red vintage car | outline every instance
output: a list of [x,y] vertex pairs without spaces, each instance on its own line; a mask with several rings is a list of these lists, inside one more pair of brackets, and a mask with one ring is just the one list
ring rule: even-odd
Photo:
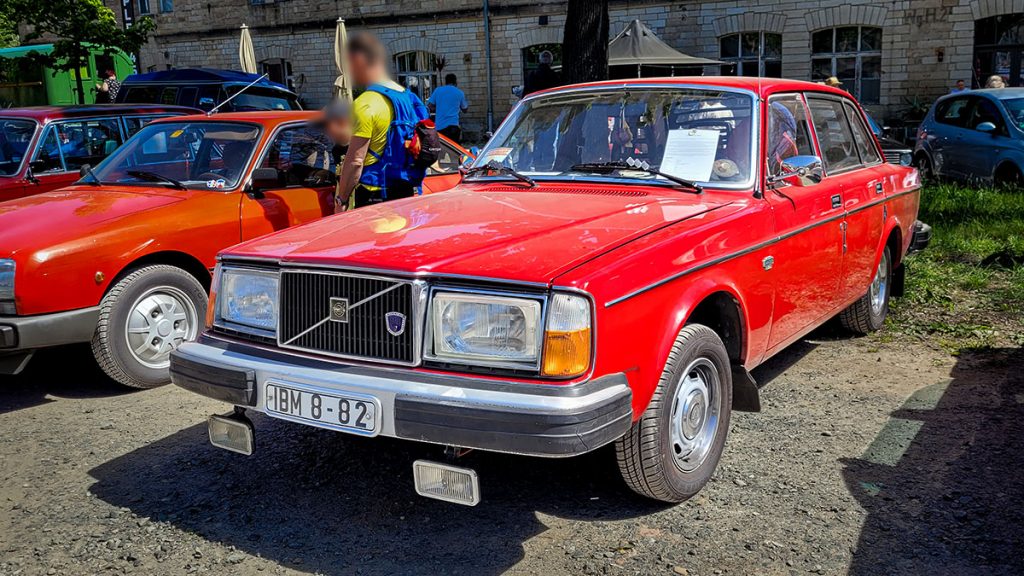
[[[320,129],[310,124],[315,112],[248,112],[168,118],[148,124],[96,168],[84,168],[77,184],[58,190],[0,203],[0,374],[20,372],[36,349],[66,343],[91,342],[97,361],[112,378],[128,386],[147,387],[168,383],[168,352],[183,341],[194,338],[201,329],[216,252],[227,246],[325,216],[334,212],[331,144]],[[465,151],[446,141],[441,159],[424,182],[427,192],[450,189],[461,177],[458,171]]]
[[154,119],[198,113],[197,109],[175,106],[143,105],[85,105],[64,107],[47,106],[0,110],[0,201],[46,192],[69,185],[78,179],[81,166],[85,164],[97,165],[144,125]]
[[[562,88],[529,96],[512,111],[457,188],[443,195],[414,198],[335,216],[238,245],[219,254],[205,334],[171,353],[172,381],[182,387],[235,405],[235,413],[210,418],[210,441],[229,450],[252,453],[254,431],[244,413],[250,410],[290,421],[365,436],[381,435],[454,447],[448,455],[475,449],[550,457],[578,455],[614,442],[620,473],[634,491],[672,503],[691,497],[709,480],[723,450],[732,410],[760,410],[759,390],[749,371],[833,317],[857,334],[881,329],[890,297],[902,291],[907,252],[926,245],[930,229],[916,221],[920,185],[915,169],[886,163],[859,105],[846,92],[800,81],[702,77],[618,81]],[[472,505],[480,499],[476,472],[447,463],[415,462],[415,489],[425,495]]]

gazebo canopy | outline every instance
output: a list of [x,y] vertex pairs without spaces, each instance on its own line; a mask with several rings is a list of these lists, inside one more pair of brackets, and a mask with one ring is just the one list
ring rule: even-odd
[[719,61],[691,56],[677,51],[659,38],[645,25],[639,20],[634,20],[609,43],[608,50],[608,66],[635,66],[650,65],[666,67],[673,66],[692,66],[715,65],[724,64]]

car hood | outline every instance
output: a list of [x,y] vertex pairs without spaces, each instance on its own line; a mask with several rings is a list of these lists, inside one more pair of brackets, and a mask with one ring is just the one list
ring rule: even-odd
[[620,192],[604,187],[578,185],[555,187],[547,184],[531,189],[518,185],[464,185],[444,193],[385,203],[326,218],[316,222],[280,232],[228,249],[227,256],[271,258],[284,262],[396,271],[482,277],[527,282],[548,283],[559,274],[631,240],[678,221],[692,218],[724,204],[700,196],[672,189],[634,186]]
[[178,202],[185,196],[177,191],[153,190],[144,187],[84,186],[71,186],[62,189],[12,200],[0,203],[0,254],[11,255],[24,250],[50,246],[70,238],[80,238],[94,231],[105,223]]

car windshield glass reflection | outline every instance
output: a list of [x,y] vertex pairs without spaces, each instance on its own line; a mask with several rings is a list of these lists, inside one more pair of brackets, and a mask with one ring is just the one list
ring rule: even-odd
[[1005,108],[1010,119],[1013,125],[1024,131],[1024,98],[1002,99],[1002,103]]
[[28,151],[28,147],[30,143],[36,127],[35,122],[26,120],[0,119],[0,176],[8,176],[17,174]]
[[[748,183],[752,172],[752,98],[745,94],[705,89],[633,89],[565,93],[543,96],[524,102],[504,124],[475,162],[476,167],[496,161],[518,172],[538,179],[574,176],[580,164],[644,163],[666,174],[691,181],[721,185]],[[613,177],[666,181],[646,172],[622,169],[614,172]]]
[[151,185],[182,187],[197,189],[230,189],[237,186],[253,153],[259,132],[258,128],[244,124],[209,122],[181,123],[180,122],[150,124],[144,128],[93,171],[97,178],[105,184]]

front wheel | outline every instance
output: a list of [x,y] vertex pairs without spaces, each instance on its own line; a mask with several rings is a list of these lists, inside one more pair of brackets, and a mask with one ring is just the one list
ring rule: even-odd
[[169,353],[182,343],[196,338],[206,311],[207,295],[202,285],[189,273],[179,268],[166,265],[152,265],[133,271],[114,285],[102,300],[100,307],[100,318],[92,342],[92,350],[99,365],[112,379],[126,386],[137,388],[152,388],[169,383]]
[[729,426],[732,400],[732,373],[727,351],[720,337],[710,327],[692,323],[681,330],[671,350],[657,388],[644,414],[615,445],[619,469],[629,488],[644,496],[666,502],[679,503],[695,495],[710,479],[721,457]]
[[839,317],[841,324],[848,330],[856,334],[863,335],[879,330],[883,325],[888,311],[891,286],[891,279],[892,269],[890,248],[886,246],[871,282],[867,291],[861,298],[842,312]]
[[930,182],[936,179],[931,161],[927,155],[921,152],[916,158],[914,164],[918,171],[922,182]]

